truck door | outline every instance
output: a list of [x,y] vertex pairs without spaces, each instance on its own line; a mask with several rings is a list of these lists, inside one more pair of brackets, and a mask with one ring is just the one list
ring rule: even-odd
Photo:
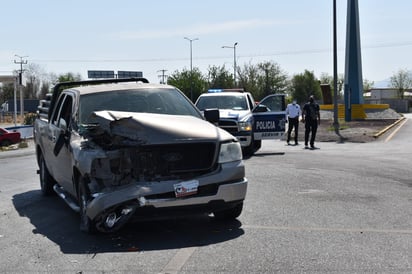
[[49,124],[48,135],[49,148],[47,150],[49,153],[47,161],[50,170],[54,178],[58,183],[69,191],[72,185],[72,167],[70,145],[69,146],[70,131],[69,129],[71,120],[73,101],[72,96],[63,94],[57,103],[55,111],[52,116]]
[[285,132],[286,114],[286,108],[285,95],[281,94],[274,94],[268,96],[261,100],[257,107],[253,111],[254,122],[253,126],[254,138],[255,140],[270,139],[278,139],[282,137]]

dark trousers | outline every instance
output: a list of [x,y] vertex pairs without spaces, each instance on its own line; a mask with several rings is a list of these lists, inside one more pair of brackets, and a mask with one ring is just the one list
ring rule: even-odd
[[299,123],[299,119],[298,117],[294,118],[289,117],[288,120],[288,129],[287,142],[289,143],[291,135],[292,129],[294,128],[295,133],[294,137],[295,141],[295,143],[298,143],[298,133]]
[[305,122],[305,145],[308,146],[309,136],[311,132],[310,145],[313,146],[314,146],[315,139],[318,126],[318,124],[317,120],[312,120],[307,119]]

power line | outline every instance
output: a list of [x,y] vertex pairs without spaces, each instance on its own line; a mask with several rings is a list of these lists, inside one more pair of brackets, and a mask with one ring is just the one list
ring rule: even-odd
[[[188,59],[185,57],[178,57],[174,58],[156,58],[134,59],[32,59],[33,62],[46,62],[81,63],[104,63],[121,62],[125,63],[144,62],[154,62],[177,61],[185,61]],[[262,57],[279,56],[290,55],[305,54],[328,53],[333,50],[329,48],[324,48],[322,49],[306,49],[290,51],[284,51],[255,54],[250,53],[250,54],[237,55],[237,58],[245,58]],[[389,48],[396,47],[410,46],[412,45],[412,41],[405,41],[403,42],[391,42],[372,45],[368,45],[361,47],[364,49]],[[228,56],[219,55],[221,56],[200,56],[195,59],[199,60],[228,59]],[[338,49],[341,51],[344,49]]]

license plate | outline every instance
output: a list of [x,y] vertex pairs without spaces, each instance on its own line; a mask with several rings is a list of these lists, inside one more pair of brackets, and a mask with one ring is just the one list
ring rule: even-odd
[[199,182],[196,180],[190,180],[192,181],[187,181],[176,184],[174,184],[175,196],[178,197],[182,197],[196,194],[198,190],[198,188]]

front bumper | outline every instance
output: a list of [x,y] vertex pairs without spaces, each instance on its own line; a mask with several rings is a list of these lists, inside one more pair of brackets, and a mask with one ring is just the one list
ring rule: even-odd
[[233,136],[236,137],[239,142],[240,143],[241,147],[247,147],[251,145],[252,139],[252,132],[239,132],[237,133],[232,133]]
[[207,194],[203,193],[196,195],[177,198],[172,196],[174,192],[173,185],[180,182],[176,181],[136,183],[112,189],[105,192],[96,194],[94,199],[88,204],[87,211],[87,216],[93,220],[113,210],[124,207],[130,208],[134,211],[147,208],[156,209],[168,209],[187,207],[192,207],[207,208],[207,204],[222,204],[222,207],[233,202],[245,200],[248,180],[244,177],[244,166],[242,161],[235,162],[223,164],[219,171],[211,175],[195,178],[199,183],[199,188],[209,188],[214,184],[216,191],[209,191]]

